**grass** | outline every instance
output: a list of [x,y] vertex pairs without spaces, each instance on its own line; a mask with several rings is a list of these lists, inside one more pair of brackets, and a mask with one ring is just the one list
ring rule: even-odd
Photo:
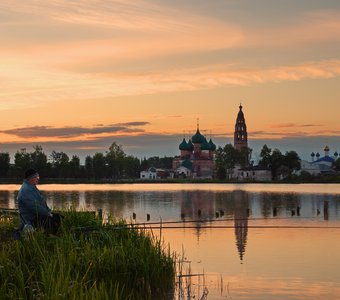
[[[126,229],[126,224],[112,220],[107,224],[102,224],[101,220],[91,213],[68,211],[62,213],[64,217],[62,227],[58,236],[46,236],[42,231],[36,231],[27,238],[15,241],[10,238],[13,228],[19,224],[16,217],[0,218],[0,291],[1,299],[171,299],[174,291],[175,277],[175,257],[162,243],[149,233],[140,228]],[[75,229],[80,227],[92,229]]]

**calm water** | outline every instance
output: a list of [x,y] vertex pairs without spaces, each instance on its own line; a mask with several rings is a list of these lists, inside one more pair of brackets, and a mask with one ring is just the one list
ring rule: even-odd
[[[95,210],[100,208],[118,218],[131,220],[134,211],[138,223],[186,221],[185,223],[163,224],[162,238],[171,245],[171,249],[183,255],[185,272],[205,275],[185,279],[182,283],[185,294],[177,296],[182,299],[200,299],[206,287],[209,293],[206,299],[340,299],[340,185],[263,185],[259,184],[243,185],[180,184],[162,185],[156,184],[132,185],[40,185],[49,205],[56,208],[74,207],[80,210]],[[18,185],[0,185],[0,207],[14,208]],[[152,218],[147,222],[147,213]],[[154,229],[154,233],[159,234],[159,230]],[[186,222],[199,220],[203,222]]]

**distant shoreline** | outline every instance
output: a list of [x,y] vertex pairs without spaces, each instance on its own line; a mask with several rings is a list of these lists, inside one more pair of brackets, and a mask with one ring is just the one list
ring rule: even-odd
[[[130,179],[113,180],[111,179],[88,179],[48,178],[40,180],[40,184],[156,184],[177,184],[181,183],[186,184],[203,184],[201,183],[212,184],[313,184],[340,183],[340,176],[335,176],[333,177],[317,177],[312,180],[290,179],[278,181],[245,181],[229,180],[207,179],[162,179],[152,180]],[[10,178],[0,178],[0,185],[5,184],[21,184],[23,179]]]

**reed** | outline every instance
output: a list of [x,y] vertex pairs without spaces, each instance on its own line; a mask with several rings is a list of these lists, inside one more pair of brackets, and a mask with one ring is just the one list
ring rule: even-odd
[[[91,213],[69,211],[61,213],[64,215],[62,228],[57,236],[47,236],[40,230],[18,241],[6,240],[0,243],[0,294],[3,299],[171,299],[174,292],[175,274],[175,256],[163,243],[150,233],[139,227],[127,230],[122,229],[114,230],[115,226],[121,229],[125,222],[117,222],[111,219],[106,225],[97,217]],[[13,219],[5,222],[0,222],[0,231],[12,229],[17,220]],[[91,230],[83,230],[78,228],[90,226]]]

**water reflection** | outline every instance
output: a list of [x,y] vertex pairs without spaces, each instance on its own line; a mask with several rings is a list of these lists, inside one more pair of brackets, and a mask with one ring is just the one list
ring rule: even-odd
[[[277,187],[263,185],[261,189],[258,185],[230,187],[225,188],[210,186],[193,185],[160,187],[154,185],[142,186],[125,185],[122,189],[96,186],[87,189],[83,187],[77,190],[75,186],[61,186],[56,188],[42,189],[49,205],[55,208],[67,208],[72,207],[78,210],[93,210],[102,209],[106,214],[111,214],[118,219],[130,220],[136,213],[136,222],[147,223],[147,214],[150,214],[150,222],[167,221],[179,221],[179,228],[163,231],[162,236],[171,246],[173,250],[180,252],[185,248],[185,254],[192,263],[192,272],[201,273],[203,268],[209,279],[205,283],[209,290],[208,299],[334,299],[340,294],[340,263],[340,244],[338,237],[340,229],[326,228],[332,226],[340,226],[340,193],[322,193],[320,186],[307,192],[300,193],[301,186],[296,186],[296,192],[291,186],[284,192],[284,185]],[[14,208],[17,189],[11,188],[7,190],[0,190],[0,207]],[[281,229],[285,226],[316,226],[321,228],[311,229]],[[255,226],[272,226],[264,230]],[[226,226],[220,229],[212,228],[217,225]],[[324,245],[333,245],[326,249]],[[333,192],[337,188],[332,186]],[[198,292],[196,299],[200,296]]]
[[233,194],[235,205],[235,212],[234,216],[236,244],[241,262],[242,264],[247,242],[248,226],[249,209],[248,204],[248,194],[242,191],[235,191]]
[[[134,211],[137,216],[137,221],[142,222],[146,221],[146,214],[150,214],[152,221],[158,221],[201,220],[208,223],[215,218],[231,219],[245,219],[249,217],[253,219],[291,218],[291,220],[308,219],[334,221],[339,220],[340,212],[340,195],[336,195],[260,192],[249,192],[242,190],[226,191],[222,192],[216,191],[187,190],[167,191],[143,191],[89,190],[71,191],[54,190],[42,192],[46,199],[49,206],[59,209],[73,208],[77,210],[95,210],[100,209],[119,218],[130,219]],[[0,208],[15,208],[17,191],[11,190],[0,190]]]

